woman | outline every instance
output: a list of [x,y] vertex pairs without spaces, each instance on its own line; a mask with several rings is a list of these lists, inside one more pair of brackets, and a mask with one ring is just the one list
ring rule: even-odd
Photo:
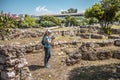
[[51,32],[50,30],[47,30],[44,35],[43,37],[44,45],[44,49],[45,53],[44,62],[45,67],[48,68],[50,67],[48,63],[49,60],[51,56],[51,51],[50,47],[51,49],[51,44],[53,39],[50,38]]

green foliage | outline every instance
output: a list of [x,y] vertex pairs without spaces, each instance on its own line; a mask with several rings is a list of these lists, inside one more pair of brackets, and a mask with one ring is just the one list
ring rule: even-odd
[[85,13],[85,17],[88,18],[93,18],[94,17],[98,19],[99,21],[103,19],[104,10],[103,12],[102,7],[101,5],[96,3],[97,4],[95,4],[90,8],[86,9]]
[[96,23],[98,23],[98,19],[94,18],[88,18],[88,24],[91,24],[89,25]]
[[60,26],[61,22],[62,21],[58,18],[51,16],[45,15],[41,17],[39,21],[39,24],[44,27],[59,26]]
[[97,18],[99,22],[102,27],[106,27],[105,30],[106,33],[111,34],[110,31],[109,27],[108,27],[114,20],[115,22],[115,18],[117,21],[117,19],[119,20],[119,18],[117,18],[116,17],[120,15],[117,14],[118,11],[120,11],[120,0],[101,0],[101,2],[100,3],[96,3],[91,7],[87,9],[86,9],[85,13],[85,17],[88,18]]
[[115,21],[119,21],[120,23],[120,11],[116,13],[115,17]]
[[70,8],[66,11],[61,11],[62,14],[71,13],[77,13],[77,9],[71,8]]
[[5,14],[2,12],[1,11],[0,18],[0,35],[2,39],[3,40],[4,40],[4,36],[8,34],[9,32],[9,28],[14,28],[16,23],[16,19],[12,16],[9,14]]
[[111,35],[112,34],[111,27],[103,27],[104,32],[109,35]]
[[89,24],[89,19],[87,18],[80,18],[79,23],[80,21],[80,26],[87,26],[85,25]]
[[29,28],[35,26],[36,22],[35,24],[35,19],[34,19],[27,15],[26,14],[24,20],[21,20],[20,24],[21,22],[21,27],[24,27]]
[[66,16],[65,19],[65,25],[68,26],[76,26],[80,25],[78,19],[76,17],[70,16]]
[[68,13],[77,13],[77,9],[71,8],[69,10],[68,8]]
[[41,21],[41,24],[40,25],[44,27],[52,26],[56,26],[55,25],[53,22],[49,21]]

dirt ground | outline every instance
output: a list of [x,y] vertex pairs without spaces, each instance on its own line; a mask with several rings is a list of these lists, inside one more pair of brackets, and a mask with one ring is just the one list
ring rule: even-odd
[[43,61],[44,57],[44,53],[42,52],[36,53],[32,53],[25,55],[26,58],[29,64],[29,68],[31,72],[34,79],[37,80],[120,80],[119,78],[112,78],[114,77],[116,65],[118,65],[120,62],[120,60],[116,59],[103,60],[97,61],[84,61],[82,60],[78,63],[72,66],[66,66],[64,62],[66,56],[67,55],[60,50],[62,49],[52,49],[52,55],[50,60],[49,63],[51,67],[49,69],[45,68],[44,67],[44,63]]

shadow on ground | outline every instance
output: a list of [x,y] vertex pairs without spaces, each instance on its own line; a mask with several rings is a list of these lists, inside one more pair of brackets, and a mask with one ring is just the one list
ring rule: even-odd
[[69,80],[120,80],[118,79],[113,77],[114,74],[115,76],[115,72],[116,66],[117,65],[119,64],[111,64],[110,65],[96,66],[87,66],[75,68],[74,69],[70,71],[69,76]]
[[30,70],[30,71],[34,71],[39,69],[44,68],[44,66],[36,65],[31,65],[29,66],[28,66]]

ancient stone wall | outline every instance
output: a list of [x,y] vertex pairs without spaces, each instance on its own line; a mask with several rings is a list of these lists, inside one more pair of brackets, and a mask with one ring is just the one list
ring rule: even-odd
[[[100,27],[94,26],[86,26],[88,27],[83,27],[79,28],[78,26],[76,29],[76,27],[72,29],[68,30],[58,30],[60,31],[56,30],[58,31],[53,30],[54,37],[55,36],[67,36],[65,35],[74,36],[78,36],[82,38],[89,39],[89,38],[96,39],[103,39],[106,34],[104,32]],[[29,30],[26,30],[22,29],[24,30],[18,29],[16,30],[11,30],[11,33],[7,36],[5,36],[5,40],[18,39],[29,38],[33,37],[32,38],[40,37],[43,36],[44,32],[40,30],[31,30],[27,29]],[[114,33],[112,35],[108,35],[108,38],[111,39],[120,39],[120,35],[118,34],[120,34],[120,30],[118,29],[112,29],[112,33]],[[0,39],[2,39],[1,36]]]
[[[101,43],[97,43],[87,42],[81,44],[83,45],[79,46],[78,50],[70,52],[71,51],[66,51],[65,49],[65,53],[69,56],[67,57],[65,62],[68,66],[73,65],[81,60],[90,60],[88,61],[103,60],[113,58],[120,59],[120,49],[119,44],[120,40],[116,40],[112,42],[109,42],[111,41]],[[104,49],[105,47],[106,46],[117,46],[117,49],[109,50],[111,49]],[[104,48],[102,48],[103,46]]]
[[24,55],[25,52],[24,49],[18,46],[1,46],[0,49],[0,80],[33,80],[32,77],[31,73],[30,72],[28,67],[27,66],[28,63],[25,58]]

